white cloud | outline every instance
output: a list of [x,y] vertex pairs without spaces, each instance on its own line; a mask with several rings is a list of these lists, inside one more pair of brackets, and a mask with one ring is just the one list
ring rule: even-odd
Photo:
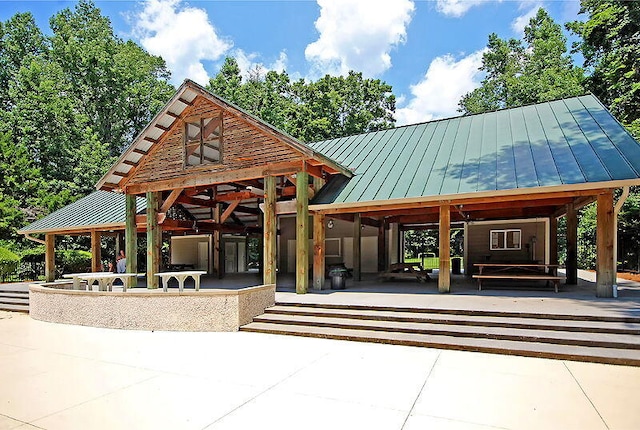
[[478,69],[482,63],[482,55],[485,50],[481,50],[464,57],[457,61],[451,54],[437,57],[432,61],[423,79],[418,84],[410,86],[411,96],[406,106],[396,110],[396,117],[398,125],[410,124],[427,121],[434,119],[450,117],[457,115],[458,103],[462,96],[480,85],[481,73]]
[[469,9],[473,7],[481,4],[486,3],[491,0],[437,0],[436,6],[437,10],[445,15],[455,17],[459,17],[465,14]]
[[360,71],[367,76],[379,75],[391,67],[390,50],[406,41],[406,30],[415,7],[412,0],[343,0],[339,1],[325,0],[317,0],[320,7],[320,15],[314,25],[320,34],[319,39],[306,47],[305,56],[312,63],[314,72],[320,75],[328,73],[335,74],[345,74],[350,70]]
[[520,37],[524,36],[524,29],[529,23],[530,19],[536,16],[538,9],[544,5],[538,2],[522,2],[520,9],[522,9],[526,6],[533,4],[526,13],[517,17],[512,21],[511,26],[514,33]]
[[144,4],[144,8],[135,16],[134,33],[139,39],[144,48],[154,55],[159,55],[163,57],[172,73],[172,82],[179,83],[187,77],[201,84],[207,84],[209,77],[202,61],[214,61],[220,58],[232,47],[232,43],[219,36],[209,19],[207,12],[203,9],[182,5],[180,0],[147,0]]
[[241,75],[245,78],[249,76],[249,72],[255,70],[257,67],[263,75],[271,71],[281,72],[286,71],[288,63],[288,58],[285,50],[281,51],[276,59],[268,65],[260,61],[260,54],[254,53],[247,53],[241,49],[237,49],[232,53],[237,62],[241,72]]

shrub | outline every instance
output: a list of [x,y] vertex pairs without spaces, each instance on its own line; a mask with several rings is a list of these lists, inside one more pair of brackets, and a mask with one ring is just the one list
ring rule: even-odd
[[3,281],[9,277],[15,275],[17,271],[18,266],[20,262],[20,257],[14,253],[5,248],[0,247],[0,277]]
[[61,250],[56,252],[56,265],[58,270],[62,273],[74,273],[91,272],[91,253],[86,251],[78,250]]

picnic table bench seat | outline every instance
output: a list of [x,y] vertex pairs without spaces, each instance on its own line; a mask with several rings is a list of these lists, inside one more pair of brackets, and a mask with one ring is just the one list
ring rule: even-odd
[[389,269],[379,274],[379,279],[382,280],[405,279],[414,279],[420,282],[428,282],[430,278],[427,272],[420,263],[395,263],[390,265]]

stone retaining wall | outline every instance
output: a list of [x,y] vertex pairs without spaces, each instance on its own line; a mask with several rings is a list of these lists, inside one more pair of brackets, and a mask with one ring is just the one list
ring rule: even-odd
[[164,292],[160,289],[120,292],[108,292],[82,291],[54,288],[34,284],[30,285],[30,316],[37,320],[52,322],[110,328],[146,330],[193,331],[237,331],[240,326],[251,322],[253,317],[262,314],[265,308],[275,305],[275,285],[266,285],[246,288],[238,290],[208,290],[176,292]]

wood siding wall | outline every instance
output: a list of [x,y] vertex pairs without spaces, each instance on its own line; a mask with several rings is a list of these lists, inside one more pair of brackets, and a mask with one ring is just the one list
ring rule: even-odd
[[[166,134],[163,140],[153,146],[151,150],[127,184],[138,184],[163,180],[180,179],[190,175],[208,173],[213,174],[283,162],[299,161],[303,159],[303,155],[290,146],[259,130],[240,118],[224,111],[223,120],[223,138],[222,163],[197,166],[192,166],[185,169],[183,165],[183,137],[184,123],[180,119]],[[188,117],[207,114],[218,115],[221,109],[201,95],[194,100],[194,104],[183,112],[182,117]]]
[[[545,222],[541,222],[511,223],[507,222],[498,224],[475,224],[469,225],[467,232],[469,237],[467,238],[468,248],[466,267],[470,269],[473,274],[478,270],[472,264],[479,263],[506,263],[510,262],[517,263],[527,262],[532,260],[532,254],[531,249],[532,237],[536,236],[535,260],[544,263],[545,261]],[[490,230],[521,229],[521,250],[490,250]]]

